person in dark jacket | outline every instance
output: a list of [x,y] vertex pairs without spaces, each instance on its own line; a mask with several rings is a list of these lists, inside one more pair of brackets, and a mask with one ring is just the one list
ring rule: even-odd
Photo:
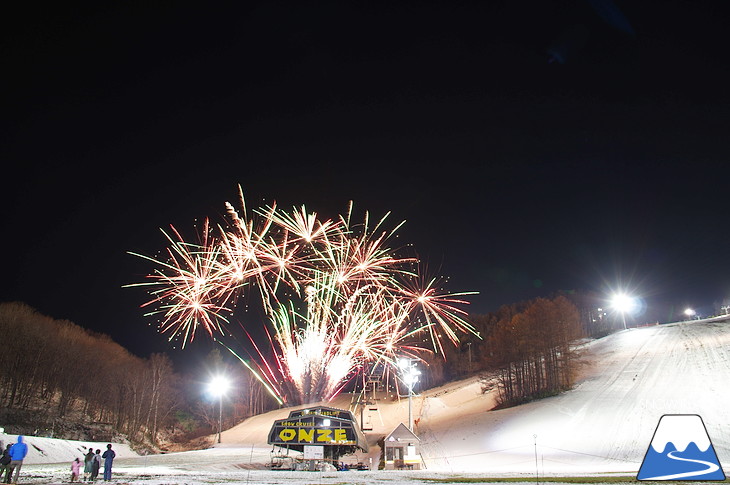
[[84,457],[84,461],[83,478],[84,481],[89,481],[93,470],[94,455],[94,451],[90,445],[87,452]]
[[97,478],[99,473],[101,462],[101,451],[102,450],[98,449],[95,451],[94,458],[91,476],[91,481],[95,481]]
[[112,444],[107,444],[107,450],[101,455],[104,460],[104,470],[103,479],[106,481],[110,481],[111,479],[113,459],[114,459],[116,455],[112,448]]
[[12,443],[7,445],[7,446],[3,451],[0,457],[0,481],[5,481],[7,480],[6,476],[10,469],[9,466],[11,460],[10,455],[10,448],[12,447]]
[[[11,476],[12,478],[12,483],[17,483],[20,470],[22,467],[23,460],[26,456],[28,451],[27,445],[24,441],[24,436],[19,435],[16,443],[12,445],[9,452],[11,460],[9,466],[10,468],[7,473],[6,479],[6,483],[11,483]],[[14,470],[14,478],[12,476]]]

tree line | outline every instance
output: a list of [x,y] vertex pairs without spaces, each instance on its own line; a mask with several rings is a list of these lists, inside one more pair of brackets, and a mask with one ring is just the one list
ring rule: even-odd
[[[84,421],[107,425],[112,433],[124,435],[131,441],[156,444],[161,430],[179,427],[188,433],[206,434],[217,428],[218,402],[206,402],[191,397],[199,394],[200,384],[177,374],[169,357],[164,354],[152,354],[148,359],[133,355],[106,335],[91,332],[69,321],[44,316],[24,303],[0,303],[0,335],[4,335],[0,361],[0,408],[7,410],[32,411],[45,410],[38,417],[46,423],[35,422],[35,426],[45,429],[59,428],[56,423],[72,413],[80,413]],[[239,381],[232,392],[242,393],[235,399],[226,399],[226,424],[230,425],[270,406],[266,396],[244,372],[230,366],[226,371]],[[220,354],[213,357],[220,366]]]
[[499,403],[505,407],[538,398],[557,394],[571,388],[576,374],[576,353],[572,345],[582,335],[582,331],[578,309],[563,295],[551,300],[542,298],[531,301],[518,311],[505,311],[495,325],[489,339],[491,349],[490,360],[497,373]]
[[[155,354],[145,359],[133,355],[106,335],[91,332],[71,322],[44,316],[23,303],[0,303],[0,335],[5,336],[0,361],[0,409],[49,410],[43,415],[49,428],[53,427],[52,419],[65,417],[70,411],[79,412],[89,421],[107,424],[109,428],[133,441],[157,442],[161,430],[179,430],[189,436],[199,436],[217,431],[219,414],[218,403],[194,398],[200,396],[201,380],[178,375],[166,354]],[[428,369],[422,376],[421,388],[433,387],[466,375],[482,374],[496,377],[499,406],[508,406],[561,392],[570,388],[575,378],[576,356],[573,345],[576,339],[587,334],[608,332],[602,327],[596,327],[596,319],[565,296],[561,295],[550,299],[544,298],[503,306],[494,313],[470,316],[470,321],[478,331],[478,335],[464,335],[460,346],[445,349],[446,355],[428,359]],[[209,357],[210,367],[222,370],[236,381],[224,404],[224,430],[249,416],[273,409],[276,405],[257,380],[239,366],[225,363],[219,352],[213,351]]]
[[498,406],[505,407],[558,393],[568,389],[573,385],[577,366],[575,344],[576,340],[599,330],[588,312],[580,311],[574,300],[582,303],[582,299],[567,298],[564,294],[551,298],[542,298],[503,306],[493,313],[471,315],[469,319],[478,332],[478,336],[464,335],[459,347],[447,349],[443,359],[431,359],[424,381],[430,387],[467,375],[482,374],[486,381],[495,378],[498,392]]

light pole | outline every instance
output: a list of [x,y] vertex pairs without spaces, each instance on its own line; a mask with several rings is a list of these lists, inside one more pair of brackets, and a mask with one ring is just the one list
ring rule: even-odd
[[398,364],[402,374],[402,380],[408,385],[408,410],[409,430],[413,433],[412,397],[413,385],[417,382],[421,373],[416,367],[416,363],[415,359],[405,358],[401,358]]
[[625,316],[627,312],[633,311],[636,305],[635,298],[627,295],[623,293],[618,293],[613,296],[611,301],[611,305],[614,309],[620,313],[622,317],[623,327],[625,329],[627,328]]
[[219,399],[219,415],[218,438],[218,443],[221,443],[222,421],[222,400],[224,395],[229,387],[229,382],[227,378],[220,375],[213,378],[209,385],[208,389],[211,394],[215,396],[217,395]]

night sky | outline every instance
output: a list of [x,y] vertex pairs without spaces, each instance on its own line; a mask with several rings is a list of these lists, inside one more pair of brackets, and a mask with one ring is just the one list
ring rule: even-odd
[[138,308],[146,299],[145,291],[121,287],[142,280],[153,268],[126,251],[154,254],[166,246],[160,229],[173,224],[187,235],[205,216],[222,223],[225,201],[235,202],[239,183],[252,207],[275,200],[283,207],[303,204],[326,217],[336,217],[353,199],[356,208],[379,216],[390,210],[392,225],[406,219],[398,241],[412,244],[433,271],[450,277],[448,290],[477,290],[470,310],[482,314],[505,304],[569,289],[605,295],[622,288],[642,297],[646,308],[638,320],[667,321],[688,305],[706,314],[730,295],[730,256],[728,221],[730,87],[726,1],[542,1],[344,2],[241,2],[237,4],[100,2],[88,7],[62,5],[17,7],[5,12],[1,28],[3,126],[0,145],[3,274],[0,301],[23,301],[47,315],[105,333],[138,355],[173,349]]

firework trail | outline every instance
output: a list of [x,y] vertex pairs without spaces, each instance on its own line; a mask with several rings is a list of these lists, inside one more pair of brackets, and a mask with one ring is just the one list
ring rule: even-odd
[[[468,302],[461,298],[473,292],[449,294],[439,290],[439,279],[428,279],[419,274],[417,258],[401,257],[387,243],[403,223],[390,230],[385,229],[387,215],[373,223],[367,212],[361,224],[352,223],[352,203],[338,220],[322,220],[302,206],[289,212],[279,209],[275,203],[249,212],[239,187],[241,212],[226,202],[229,224],[212,229],[206,221],[196,243],[187,243],[173,227],[171,235],[163,231],[169,243],[166,253],[157,258],[131,253],[155,263],[156,268],[146,282],[126,286],[146,286],[152,299],[144,305],[155,309],[147,314],[160,317],[159,331],[185,343],[193,340],[200,330],[215,338],[225,333],[237,301],[244,293],[256,296],[269,320],[266,330],[274,361],[267,360],[252,338],[259,362],[251,365],[227,346],[278,400],[292,404],[307,403],[330,399],[357,373],[377,365],[396,366],[397,358],[406,355],[417,358],[423,351],[442,352],[445,341],[457,343],[459,333],[474,332],[462,307]],[[427,348],[418,343],[431,341]]]

